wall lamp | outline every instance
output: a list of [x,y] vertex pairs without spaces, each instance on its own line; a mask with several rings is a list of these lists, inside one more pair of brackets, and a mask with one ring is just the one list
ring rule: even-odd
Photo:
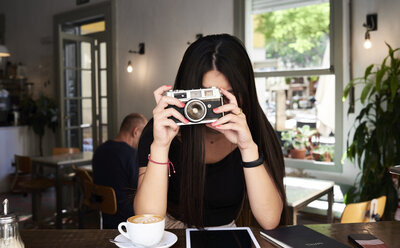
[[1,45],[0,43],[0,57],[9,57],[10,55],[10,54],[6,46],[5,45]]
[[[145,43],[139,43],[138,50],[136,51],[130,50],[127,52],[141,55],[145,54]],[[133,68],[131,60],[128,61],[127,72],[130,73],[133,71]]]
[[377,29],[377,14],[368,14],[366,17],[366,23],[363,24],[363,25],[366,29],[364,44],[364,48],[366,49],[370,49],[372,46],[372,44],[370,38],[370,32],[372,31],[376,31]]

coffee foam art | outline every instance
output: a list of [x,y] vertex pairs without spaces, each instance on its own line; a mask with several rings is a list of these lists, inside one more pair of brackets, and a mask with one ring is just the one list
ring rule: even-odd
[[165,219],[163,216],[154,214],[138,214],[140,215],[133,216],[127,219],[127,221],[119,223],[118,228],[119,233],[141,247],[152,247],[157,244],[162,240],[164,232],[165,224]]
[[151,215],[142,215],[140,216],[135,216],[135,218],[130,218],[129,221],[130,222],[137,224],[149,224],[158,222],[162,220],[163,219],[159,216]]

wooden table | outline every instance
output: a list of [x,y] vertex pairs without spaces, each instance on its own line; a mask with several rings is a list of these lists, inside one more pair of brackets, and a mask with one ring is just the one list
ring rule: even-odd
[[[69,168],[73,165],[77,166],[77,167],[91,164],[92,162],[93,152],[82,152],[75,154],[68,154],[48,156],[36,157],[32,157],[32,176],[35,177],[39,167],[48,167],[54,169],[55,173],[56,187],[56,228],[62,228],[62,204],[63,200],[62,187],[62,182],[63,172],[65,168]],[[38,198],[37,194],[33,194],[32,199],[32,218],[35,222],[38,218],[38,208],[37,206],[38,202]]]
[[333,212],[332,208],[333,204],[333,192],[334,182],[332,181],[320,180],[307,178],[285,177],[284,182],[290,214],[289,215],[289,224],[297,225],[297,215],[298,211],[308,205],[308,204],[324,195],[328,195],[328,202],[327,217],[328,223],[333,223]]
[[[90,229],[40,230],[31,229],[19,231],[26,248],[51,248],[55,247],[60,248],[68,247],[79,248],[96,248],[94,247],[115,248],[117,246],[109,242],[109,239],[113,239],[119,234],[117,230],[98,230]],[[352,247],[354,247],[347,241],[347,234],[356,233],[368,232],[385,242],[391,248],[400,247],[400,222],[391,221],[393,222],[352,223],[354,224],[325,224],[305,225],[313,229]],[[186,248],[185,229],[168,230],[178,235],[178,240],[172,248]],[[261,247],[269,248],[276,247],[261,237],[259,233],[260,229],[256,228],[251,228]]]

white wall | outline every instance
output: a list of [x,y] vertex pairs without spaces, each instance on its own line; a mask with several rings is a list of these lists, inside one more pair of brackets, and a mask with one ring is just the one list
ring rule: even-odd
[[[150,1],[134,0],[119,0],[117,7],[117,30],[119,93],[118,101],[119,107],[119,123],[125,115],[131,112],[141,112],[150,119],[154,107],[153,92],[156,88],[164,84],[173,85],[178,67],[184,52],[188,46],[187,41],[194,41],[197,33],[209,34],[216,33],[233,33],[233,0],[227,0],[154,0]],[[128,49],[137,50],[139,42],[145,42],[146,50],[145,55],[128,54]],[[129,59],[133,64],[133,70],[132,74],[127,73],[126,68]]]

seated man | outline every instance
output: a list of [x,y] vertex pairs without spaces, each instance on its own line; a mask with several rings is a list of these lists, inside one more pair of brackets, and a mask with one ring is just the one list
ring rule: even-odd
[[115,139],[107,141],[99,146],[94,153],[92,162],[94,183],[97,184],[111,187],[115,190],[117,201],[117,213],[114,215],[103,214],[103,228],[108,229],[115,229],[121,221],[127,221],[127,218],[134,215],[133,208],[133,202],[134,196],[137,186],[138,173],[137,154],[137,148],[139,139],[143,129],[148,120],[141,114],[133,113],[125,117],[121,125],[119,133]]

